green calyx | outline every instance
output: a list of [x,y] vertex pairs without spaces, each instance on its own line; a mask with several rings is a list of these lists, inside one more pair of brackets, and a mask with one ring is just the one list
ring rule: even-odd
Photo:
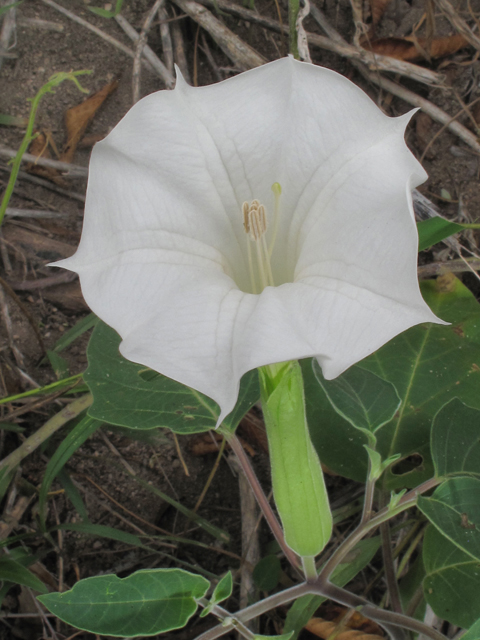
[[262,404],[269,445],[273,489],[275,501],[283,526],[286,543],[298,554],[303,557],[312,557],[320,553],[329,541],[332,530],[332,518],[320,462],[317,454],[311,442],[306,419],[302,372],[297,361],[265,366],[259,369]]

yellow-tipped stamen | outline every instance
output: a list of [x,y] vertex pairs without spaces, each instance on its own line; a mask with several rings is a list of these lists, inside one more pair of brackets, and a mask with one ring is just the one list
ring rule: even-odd
[[248,260],[251,284],[253,293],[258,293],[252,254],[250,242],[255,242],[257,257],[258,276],[260,280],[260,291],[269,286],[274,286],[273,274],[271,269],[269,252],[266,242],[265,235],[267,228],[267,220],[265,207],[258,200],[254,200],[250,203],[244,202],[242,206],[243,221],[244,229],[248,237],[247,240]]

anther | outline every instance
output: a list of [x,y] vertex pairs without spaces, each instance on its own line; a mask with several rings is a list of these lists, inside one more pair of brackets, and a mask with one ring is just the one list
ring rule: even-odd
[[264,205],[261,205],[258,200],[254,200],[249,204],[248,202],[244,202],[242,208],[245,232],[248,234],[253,241],[257,241],[265,234],[267,227],[266,213]]

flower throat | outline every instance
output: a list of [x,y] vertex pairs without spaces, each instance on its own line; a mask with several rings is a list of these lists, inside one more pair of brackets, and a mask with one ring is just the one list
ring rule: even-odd
[[[279,183],[273,183],[272,190],[274,194],[275,200],[273,224],[273,231],[269,246],[265,238],[268,225],[265,206],[255,199],[250,202],[244,202],[242,208],[244,229],[247,236],[247,250],[249,271],[252,293],[257,294],[268,286],[275,286],[270,260],[273,250],[276,238],[278,227],[279,199],[281,192],[281,188]],[[253,255],[252,244],[255,248],[256,260]]]

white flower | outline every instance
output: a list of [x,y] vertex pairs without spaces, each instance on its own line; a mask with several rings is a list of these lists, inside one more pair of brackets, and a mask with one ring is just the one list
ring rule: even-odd
[[76,255],[57,264],[79,273],[84,297],[92,310],[122,336],[121,354],[216,399],[225,417],[235,406],[241,376],[249,370],[270,363],[316,356],[327,379],[334,378],[399,333],[423,321],[440,322],[423,301],[416,278],[417,240],[410,191],[427,177],[404,143],[404,130],[412,114],[396,118],[387,118],[357,86],[330,70],[284,58],[215,85],[198,88],[189,87],[179,75],[175,90],[151,94],[135,105],[106,139],[95,146],[91,159],[83,235]]

